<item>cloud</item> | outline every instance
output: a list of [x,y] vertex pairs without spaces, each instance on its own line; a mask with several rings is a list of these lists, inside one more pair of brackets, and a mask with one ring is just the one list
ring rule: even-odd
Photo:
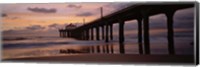
[[16,30],[11,30],[13,29],[9,30],[2,31],[8,33],[12,33]]
[[174,26],[178,28],[192,28],[193,30],[194,24],[194,8],[187,8],[189,9],[180,10],[175,13],[174,18],[175,19],[174,22],[175,22]]
[[3,13],[0,15],[3,17],[7,17],[7,14]]
[[75,15],[77,16],[87,16],[85,17],[90,16],[94,15],[94,13],[88,12],[85,12],[81,13]]
[[177,16],[175,16],[175,19],[180,20],[189,20],[194,19],[194,8],[188,8],[186,9],[178,10],[176,13]]
[[103,6],[106,7],[110,7],[115,9],[116,10],[120,10],[134,4],[135,3],[109,3]]
[[42,30],[46,28],[39,25],[34,25],[32,26],[26,27],[27,30]]
[[49,9],[43,8],[37,8],[39,7],[32,8],[28,7],[27,10],[34,12],[43,13],[56,13],[57,10],[54,8]]
[[56,29],[56,30],[64,27],[64,25],[58,24],[55,23],[55,24],[48,25],[48,28],[51,29]]
[[80,5],[70,4],[68,5],[67,6],[67,7],[72,8],[80,9],[82,6]]
[[60,25],[56,24],[52,24],[47,27],[58,27]]

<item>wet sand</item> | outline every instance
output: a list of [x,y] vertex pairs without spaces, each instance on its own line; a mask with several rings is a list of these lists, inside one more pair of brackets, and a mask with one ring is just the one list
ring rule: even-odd
[[178,63],[183,64],[181,63],[188,64],[194,64],[194,59],[193,55],[143,55],[127,54],[79,54],[77,55],[60,56],[41,57],[24,58],[7,59],[2,60],[5,61],[16,61],[20,62],[18,61],[27,62],[59,62],[63,63],[62,62],[83,63],[132,63],[130,64],[135,63],[154,63],[159,64],[157,63],[176,64]]

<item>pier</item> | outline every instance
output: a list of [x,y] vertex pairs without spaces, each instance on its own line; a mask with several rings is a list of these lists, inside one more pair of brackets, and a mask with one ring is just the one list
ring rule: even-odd
[[[175,54],[174,41],[174,30],[173,25],[174,21],[173,19],[174,13],[178,10],[194,7],[196,5],[193,3],[178,3],[180,4],[174,3],[153,3],[145,4],[147,3],[143,3],[139,4],[135,4],[133,5],[118,11],[113,13],[106,16],[104,16],[89,23],[82,25],[82,26],[71,29],[65,28],[67,29],[61,29],[59,30],[60,34],[60,37],[69,37],[81,40],[101,40],[99,39],[105,40],[105,43],[109,43],[112,39],[113,41],[113,24],[119,24],[119,50],[120,54],[125,54],[124,41],[125,40],[124,33],[124,27],[125,21],[133,20],[137,20],[138,28],[138,35],[139,53],[148,55],[151,54],[150,45],[150,39],[149,30],[150,32],[149,25],[149,17],[153,15],[162,14],[163,14],[166,16],[167,20],[167,33],[168,47],[168,51],[170,55],[174,55]],[[91,53],[113,53],[113,45],[97,45],[99,46],[94,46],[90,47]],[[102,33],[99,32],[101,28],[102,32]],[[94,32],[96,32],[96,34],[94,37]],[[100,37],[100,34],[102,34],[102,37]],[[102,51],[101,49],[102,47]]]

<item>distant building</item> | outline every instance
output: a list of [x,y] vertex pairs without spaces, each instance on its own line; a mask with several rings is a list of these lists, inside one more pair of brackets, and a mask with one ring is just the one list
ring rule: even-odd
[[71,23],[64,28],[66,29],[73,29],[77,27],[77,26]]
[[69,31],[68,33],[69,30],[74,29],[77,27],[77,26],[71,23],[69,25],[65,26],[65,29],[59,29],[60,37],[70,37],[71,35]]

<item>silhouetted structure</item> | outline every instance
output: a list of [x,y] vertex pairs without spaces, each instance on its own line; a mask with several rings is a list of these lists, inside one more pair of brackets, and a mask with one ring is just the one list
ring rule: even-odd
[[68,25],[64,28],[66,29],[59,29],[60,37],[72,37],[72,33],[70,32],[71,30],[76,28],[76,25],[73,25],[72,23]]
[[[149,4],[146,3],[142,4],[136,4],[121,10],[111,14],[98,19],[82,26],[76,28],[69,31],[68,32],[72,33],[70,36],[77,39],[85,40],[89,40],[89,38],[91,35],[91,40],[94,40],[93,35],[94,34],[90,35],[89,35],[90,29],[93,34],[93,30],[95,27],[96,31],[96,40],[100,40],[99,33],[99,27],[103,28],[102,29],[102,40],[105,40],[105,42],[109,42],[109,35],[111,41],[113,38],[113,30],[112,28],[113,24],[118,23],[119,23],[119,44],[120,52],[121,54],[125,53],[124,48],[124,25],[125,21],[131,20],[135,20],[134,19],[138,21],[138,34],[139,52],[141,54],[150,54],[150,50],[149,31],[149,16],[150,16],[163,13],[164,14],[166,15],[167,19],[167,31],[168,37],[167,35],[168,42],[168,46],[169,54],[175,54],[174,43],[174,37],[173,32],[174,34],[173,25],[173,19],[174,13],[178,10],[187,8],[194,7],[194,3],[155,3],[151,3]],[[97,46],[97,52],[99,53],[100,51],[99,46]],[[104,26],[106,26],[106,31],[105,31],[104,30]],[[109,33],[109,28],[110,30],[110,36]],[[112,52],[113,54],[113,50],[112,48]],[[104,31],[105,33],[105,35],[104,36]],[[144,47],[144,52],[143,50]],[[81,36],[83,37],[80,37]],[[145,41],[142,41],[143,40]]]

